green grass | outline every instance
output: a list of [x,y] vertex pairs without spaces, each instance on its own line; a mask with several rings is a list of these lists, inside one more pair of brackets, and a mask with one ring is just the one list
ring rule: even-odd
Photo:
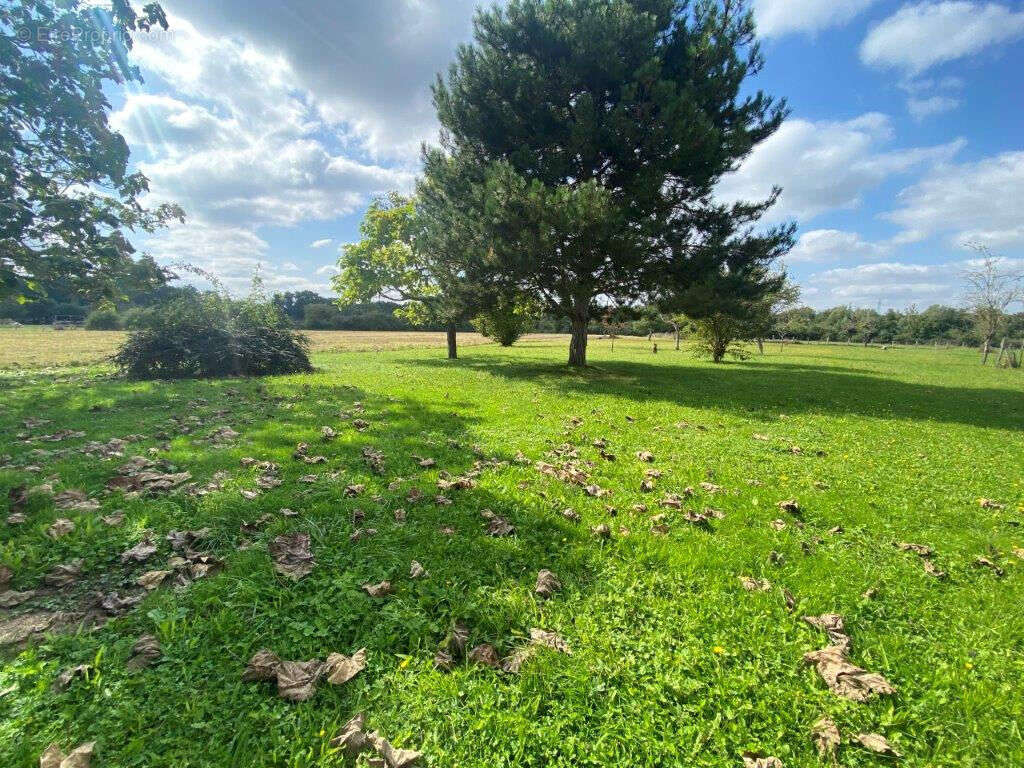
[[[59,448],[136,433],[149,436],[125,455],[146,452],[171,417],[199,417],[195,435],[176,435],[160,455],[205,483],[220,469],[232,473],[224,491],[198,499],[175,496],[128,500],[100,493],[121,460],[99,461],[73,453],[45,461],[39,474],[0,469],[0,490],[54,476],[103,500],[98,512],[59,513],[46,498],[32,498],[25,526],[0,526],[0,560],[14,570],[13,589],[32,589],[55,563],[84,558],[85,584],[45,601],[51,606],[82,605],[97,590],[120,588],[170,555],[162,536],[170,529],[212,527],[211,549],[228,561],[224,571],[183,591],[160,589],[133,612],[91,632],[61,635],[0,656],[0,709],[0,766],[34,766],[47,743],[97,742],[94,766],[345,766],[328,741],[358,711],[395,744],[423,750],[427,766],[739,766],[747,748],[778,756],[788,767],[822,765],[809,736],[813,721],[829,714],[845,736],[881,732],[903,753],[903,766],[1018,766],[1024,763],[1024,563],[1011,552],[1024,544],[1024,373],[979,367],[974,353],[942,350],[774,345],[748,362],[713,366],[665,348],[655,357],[643,342],[593,340],[588,371],[566,370],[564,345],[534,341],[515,348],[474,347],[453,363],[435,349],[316,355],[317,375],[259,380],[128,384],[97,370],[11,373],[0,378],[0,429],[17,464],[35,447]],[[277,698],[272,686],[239,680],[246,659],[264,646],[289,659],[318,658],[368,647],[368,668],[342,688],[321,683],[313,700],[293,705]],[[836,698],[800,656],[827,643],[799,617],[825,611],[845,616],[856,664],[887,676],[898,692],[864,704]],[[432,668],[433,651],[456,619],[470,626],[472,643],[491,642],[507,653],[536,626],[559,631],[573,655],[542,651],[515,677],[462,663],[450,674]],[[317,566],[297,585],[274,575],[266,541],[289,529],[310,532]],[[537,471],[531,464],[565,442],[575,445],[597,484],[615,493],[601,500]],[[669,535],[657,538],[649,531],[659,498],[697,486],[690,508],[719,507],[726,515],[702,530],[669,509]],[[452,506],[433,504],[438,470],[461,474],[477,459],[472,447],[510,464],[484,470],[475,488],[451,492]],[[255,472],[238,465],[242,455],[280,462],[285,485],[246,502],[238,489],[254,487]],[[165,656],[140,673],[124,669],[136,637],[156,633]],[[54,444],[15,441],[30,416],[53,420],[29,432],[82,429],[87,437]],[[128,569],[118,558],[148,528],[160,535],[161,549],[149,563]],[[239,524],[282,506],[301,512],[295,519],[277,518],[242,551]],[[893,546],[902,540],[932,545],[947,582],[925,575],[918,558]],[[777,501],[798,498],[806,526],[772,530]],[[555,570],[565,589],[545,603],[531,594],[538,569]],[[839,759],[844,766],[890,765],[895,762],[845,743]],[[58,671],[84,662],[97,670],[60,693],[50,689]],[[485,536],[484,508],[510,519],[518,535],[497,539]],[[196,439],[225,423],[242,434],[234,444],[218,449]],[[328,465],[306,467],[290,457],[299,440],[328,457]],[[371,427],[360,434],[338,416],[361,400]],[[386,454],[386,475],[371,475],[360,453],[369,444]],[[366,596],[361,583],[392,579],[396,594],[380,602]],[[76,521],[75,532],[55,542],[44,531],[60,515]],[[357,507],[377,536],[351,543]],[[770,579],[772,592],[744,592],[740,575]],[[638,487],[650,465],[665,473],[651,494]],[[341,474],[310,487],[295,480],[310,471]],[[98,520],[114,509],[126,510],[125,524],[109,529]],[[985,554],[1007,571],[1002,579],[972,562]],[[591,443],[603,436],[619,460],[603,461]],[[368,485],[362,497],[344,499],[341,488],[354,481]],[[431,573],[421,582],[407,578],[413,558]],[[589,529],[609,522],[617,535],[602,542]],[[335,442],[319,442],[321,424],[340,429]],[[437,468],[420,470],[412,454],[436,458]],[[799,601],[791,614],[779,594],[785,586]],[[710,479],[728,492],[709,496],[698,485]],[[404,499],[414,485],[428,495],[416,505]],[[980,496],[1003,502],[1003,510],[980,508]],[[583,517],[576,525],[559,514],[569,506]],[[655,453],[653,466],[634,458],[641,449]],[[410,512],[404,526],[392,520],[398,506]],[[512,461],[521,450],[531,465]]]

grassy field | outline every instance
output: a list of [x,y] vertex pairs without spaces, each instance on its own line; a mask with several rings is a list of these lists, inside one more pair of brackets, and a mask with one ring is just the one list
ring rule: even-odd
[[[27,326],[23,327],[0,327],[0,369],[87,365],[102,362],[113,354],[126,336],[126,332],[114,331],[55,330],[50,327]],[[311,342],[311,351],[316,352],[347,351],[379,351],[415,347],[436,347],[445,345],[445,334],[436,332],[305,331]],[[487,339],[476,333],[459,334],[459,344],[470,346],[489,343]],[[536,339],[554,338],[538,335]]]
[[[40,591],[16,609],[0,609],[0,635],[25,614],[66,628],[95,616],[97,594],[142,595],[135,579],[172,558],[167,532],[208,527],[200,548],[225,561],[222,570],[187,586],[157,588],[137,606],[93,630],[39,635],[0,651],[0,766],[34,767],[47,743],[97,742],[93,767],[350,766],[329,740],[356,713],[397,746],[422,751],[425,766],[742,766],[745,750],[778,757],[787,768],[829,765],[810,738],[813,723],[828,715],[843,735],[838,761],[845,766],[1019,766],[1024,764],[1024,560],[1024,373],[979,367],[973,352],[796,345],[718,367],[643,341],[591,341],[591,370],[566,370],[564,341],[533,339],[508,351],[492,345],[464,349],[460,361],[446,361],[441,347],[316,353],[314,376],[207,382],[127,383],[101,368],[9,371],[0,375],[0,420],[7,466],[0,471],[0,492],[50,482],[56,492],[78,488],[99,504],[59,510],[45,491],[14,504],[26,522],[0,526],[0,561],[13,573],[7,589]],[[367,667],[343,686],[320,680],[314,697],[297,704],[278,697],[272,683],[241,681],[248,658],[264,647],[289,660],[320,659],[367,648]],[[884,676],[896,691],[858,703],[836,695],[801,657],[828,644],[825,634],[801,618],[828,612],[843,615],[853,664]],[[515,674],[457,658],[451,672],[434,668],[435,651],[457,621],[469,628],[469,647],[489,642],[504,657],[529,641],[531,627],[558,632],[571,654],[539,647]],[[132,498],[103,487],[136,454],[163,462],[157,471],[192,473],[191,482],[220,487],[198,496],[179,491]],[[309,533],[315,566],[297,583],[274,572],[267,544],[286,531]],[[145,633],[157,637],[162,655],[142,670],[128,668],[133,645]],[[44,586],[43,575],[75,558],[83,560],[80,579],[62,589]],[[256,493],[259,468],[243,466],[243,456],[278,463],[282,485]],[[80,452],[88,442],[133,436],[122,457],[100,458]],[[899,761],[849,742],[857,733],[881,733],[903,756]],[[539,569],[553,570],[563,587],[546,601],[533,593]],[[158,550],[143,563],[121,561],[148,530]],[[539,471],[537,461],[580,471],[579,484]],[[514,525],[513,536],[488,536],[490,514]],[[439,491],[438,481],[470,473],[473,487]],[[393,594],[373,599],[360,585],[391,580]],[[292,457],[299,441],[326,462],[311,465]],[[53,539],[46,531],[59,518],[71,519],[75,530]],[[54,684],[62,670],[91,666],[63,688]],[[930,559],[899,549],[901,541],[933,547]],[[39,439],[65,428],[73,433],[57,443]],[[796,514],[776,506],[789,498],[800,504]],[[239,436],[211,440],[221,425]],[[413,559],[428,575],[409,578]],[[662,472],[643,490],[645,471]],[[123,522],[103,523],[119,509]]]

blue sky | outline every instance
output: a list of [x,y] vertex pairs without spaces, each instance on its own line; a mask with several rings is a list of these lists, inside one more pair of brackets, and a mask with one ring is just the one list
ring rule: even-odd
[[[187,262],[212,270],[235,292],[243,292],[257,264],[270,290],[317,290],[327,294],[339,246],[355,239],[361,214],[372,195],[394,188],[409,190],[418,170],[418,145],[436,134],[428,84],[450,59],[457,43],[470,36],[471,0],[381,0],[377,2],[308,0],[300,5],[264,0],[167,0],[171,32],[138,39],[134,53],[147,82],[114,97],[114,122],[129,140],[135,163],[151,177],[152,200],[176,200],[187,210],[188,223],[135,242],[165,263]],[[784,127],[719,186],[722,199],[757,196],[777,183],[785,189],[772,218],[798,222],[800,241],[785,263],[810,305],[900,306],[957,301],[959,271],[968,257],[963,241],[982,242],[1016,263],[1024,263],[1024,91],[1018,81],[1024,69],[1024,3],[1009,0],[917,2],[886,0],[754,0],[767,65],[754,85],[788,100],[793,114]]]

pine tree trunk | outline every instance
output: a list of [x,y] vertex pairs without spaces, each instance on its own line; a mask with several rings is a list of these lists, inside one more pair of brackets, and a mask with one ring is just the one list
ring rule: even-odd
[[447,341],[448,359],[457,359],[457,330],[456,325],[453,323],[447,327]]
[[680,350],[680,335],[679,328],[677,324],[673,324],[674,335],[675,345],[675,350],[678,351]]
[[568,365],[582,367],[586,365],[587,332],[588,320],[587,316],[574,316],[572,319],[571,336]]

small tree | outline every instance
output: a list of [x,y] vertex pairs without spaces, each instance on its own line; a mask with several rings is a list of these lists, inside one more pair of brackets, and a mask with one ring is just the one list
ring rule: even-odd
[[532,330],[540,316],[540,309],[536,302],[518,301],[514,298],[500,297],[489,307],[476,316],[472,322],[479,333],[505,347],[510,347],[524,335]]
[[397,312],[416,325],[434,322],[443,324],[447,330],[448,358],[457,359],[457,326],[472,317],[475,304],[470,297],[459,262],[449,254],[426,248],[421,237],[422,221],[417,211],[415,198],[392,193],[371,203],[360,226],[361,240],[345,246],[338,263],[341,271],[332,281],[340,296],[337,304],[345,306],[378,298],[403,304]]
[[1024,269],[1010,267],[1003,257],[992,252],[988,247],[978,244],[967,244],[966,247],[976,252],[980,257],[972,262],[961,272],[965,285],[962,297],[972,313],[975,325],[983,343],[982,364],[986,363],[994,338],[1005,325],[1007,309],[1013,304],[1024,301]]

